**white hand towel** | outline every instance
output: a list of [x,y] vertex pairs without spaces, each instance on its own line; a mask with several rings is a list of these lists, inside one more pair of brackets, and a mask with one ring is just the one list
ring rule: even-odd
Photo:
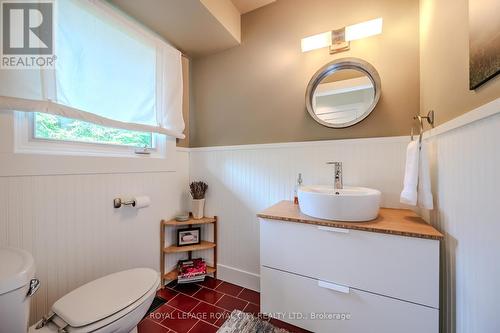
[[418,206],[425,209],[432,210],[433,208],[433,196],[431,190],[431,186],[430,169],[428,151],[428,143],[422,142],[420,151],[420,155],[418,189]]
[[414,206],[417,204],[417,191],[419,172],[419,145],[418,141],[411,141],[408,145],[407,149],[406,164],[404,182],[404,187],[400,197],[400,202],[406,204]]

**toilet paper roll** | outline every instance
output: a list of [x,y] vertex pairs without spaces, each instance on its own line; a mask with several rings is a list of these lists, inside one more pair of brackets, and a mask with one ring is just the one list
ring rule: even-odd
[[134,207],[140,209],[140,208],[144,208],[149,206],[151,202],[149,197],[147,196],[138,196],[134,198]]

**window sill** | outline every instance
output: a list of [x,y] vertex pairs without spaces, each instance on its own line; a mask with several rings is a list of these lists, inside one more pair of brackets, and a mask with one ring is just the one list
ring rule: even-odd
[[126,173],[167,172],[172,172],[176,171],[176,151],[174,146],[169,153],[169,158],[133,157],[74,156],[36,154],[14,153],[0,153],[0,176],[22,176],[45,175],[95,174]]

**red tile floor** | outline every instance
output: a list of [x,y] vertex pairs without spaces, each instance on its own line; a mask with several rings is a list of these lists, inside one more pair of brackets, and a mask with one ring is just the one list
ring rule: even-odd
[[[260,310],[260,293],[220,280],[207,277],[204,282],[196,284],[178,285],[172,282],[157,292],[157,296],[163,299],[167,302],[154,311],[146,318],[142,320],[138,326],[139,333],[189,333],[214,333],[225,321],[232,310],[236,309],[256,315]],[[285,329],[292,333],[303,333],[308,331],[271,318],[274,325]]]

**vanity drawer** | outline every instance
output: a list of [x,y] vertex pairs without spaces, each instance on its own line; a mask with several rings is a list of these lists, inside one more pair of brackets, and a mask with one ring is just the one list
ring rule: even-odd
[[[261,311],[274,316],[278,319],[317,333],[358,333],[363,332],[386,333],[437,333],[439,326],[439,310],[350,288],[339,288],[333,284],[261,266]],[[348,319],[332,319],[328,316],[343,315],[349,315]],[[324,314],[323,318],[318,319],[318,314]],[[310,315],[315,314],[316,320]]]
[[269,220],[264,220],[260,223],[261,265],[343,285],[432,307],[439,308],[439,241],[433,240],[354,230],[333,228],[307,224]]

